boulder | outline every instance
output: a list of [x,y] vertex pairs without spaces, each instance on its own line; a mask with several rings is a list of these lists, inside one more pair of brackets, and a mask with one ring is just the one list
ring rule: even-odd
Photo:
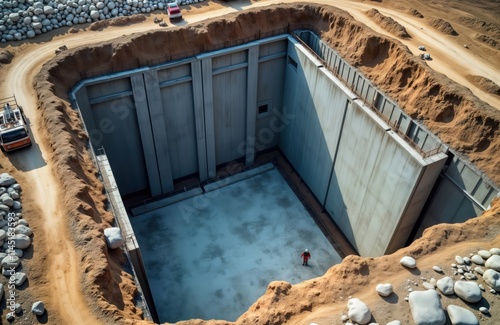
[[387,283],[388,284],[379,284],[376,286],[376,290],[379,295],[385,297],[389,296],[393,291],[393,288],[391,284]]
[[491,288],[497,292],[500,292],[500,272],[498,272],[492,269],[489,269],[485,271],[483,275],[483,279]]
[[400,263],[404,266],[412,269],[416,267],[416,263],[415,259],[409,256],[403,256],[405,257],[401,258]]
[[16,234],[23,234],[29,236],[31,236],[33,234],[32,229],[24,225],[20,224],[15,227],[14,230]]
[[459,306],[453,305],[448,305],[446,309],[451,322],[454,325],[479,325],[479,322],[477,318],[474,314],[474,313],[467,309]]
[[44,314],[45,313],[45,309],[44,304],[42,301],[35,301],[37,302],[33,303],[31,310],[34,315],[40,316]]
[[349,319],[354,322],[363,325],[369,323],[372,317],[371,313],[367,305],[358,298],[352,298],[347,302],[348,313]]
[[455,255],[455,260],[457,264],[462,265],[465,263],[463,258],[462,257],[457,255],[456,257]]
[[104,233],[108,247],[112,249],[114,249],[118,248],[122,246],[124,242],[124,240],[118,227],[113,227],[109,228],[105,228]]
[[487,259],[484,265],[485,265],[486,268],[493,269],[496,271],[500,272],[500,255],[493,255]]
[[14,240],[14,244],[15,248],[24,249],[28,248],[29,247],[31,243],[31,239],[27,235],[21,234],[16,234],[11,238]]
[[471,261],[476,264],[478,265],[482,265],[484,264],[484,260],[480,255],[476,254],[471,257]]
[[0,186],[5,187],[7,187],[15,183],[17,183],[16,182],[15,178],[10,175],[11,174],[6,173],[2,173],[1,175],[0,173]]
[[17,272],[13,275],[14,279],[14,282],[15,286],[20,286],[26,281],[27,277],[25,273],[21,272]]
[[0,199],[2,203],[3,204],[8,206],[11,207],[13,206],[14,202],[13,198],[7,193],[4,193],[1,197],[0,195]]
[[488,259],[492,254],[487,250],[480,250],[476,253],[484,259]]
[[409,303],[412,316],[415,324],[424,325],[444,325],[446,321],[446,317],[439,298],[437,291],[433,290],[428,290],[426,291],[414,291],[409,294]]
[[474,303],[479,302],[482,298],[482,293],[477,283],[473,282],[460,281],[456,281],[454,285],[454,290],[456,295],[460,297],[463,300],[470,303]]
[[436,285],[439,291],[443,293],[445,295],[450,295],[454,294],[454,283],[452,278],[448,276],[446,276],[436,282]]
[[18,256],[16,255],[8,255],[2,259],[0,264],[3,268],[8,269],[14,268],[15,269],[20,264],[20,260]]

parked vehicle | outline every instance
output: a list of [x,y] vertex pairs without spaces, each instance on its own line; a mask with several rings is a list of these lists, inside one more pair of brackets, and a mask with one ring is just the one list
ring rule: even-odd
[[169,18],[170,21],[175,20],[181,20],[183,19],[181,11],[177,3],[173,2],[171,3],[167,3],[167,14]]
[[22,107],[18,105],[15,96],[0,99],[1,110],[0,111],[0,149],[4,152],[9,152],[24,147],[33,145],[31,139],[27,125],[27,120],[24,114]]

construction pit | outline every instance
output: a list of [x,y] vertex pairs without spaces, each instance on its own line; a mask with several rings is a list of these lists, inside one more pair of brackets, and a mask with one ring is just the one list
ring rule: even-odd
[[[495,205],[482,216],[463,225],[434,227],[409,247],[397,250],[419,236],[427,226],[442,222],[461,222],[486,211],[498,192],[497,140],[498,136],[498,111],[477,99],[465,88],[444,80],[397,42],[372,32],[338,9],[315,5],[296,4],[250,10],[193,26],[126,36],[117,41],[63,51],[43,67],[35,80],[46,136],[55,153],[56,167],[68,166],[59,171],[74,239],[86,265],[83,281],[90,296],[103,291],[92,310],[107,319],[140,319],[141,311],[134,307],[136,292],[120,253],[107,251],[101,231],[114,223],[91,156],[100,156],[99,147],[103,145],[119,188],[127,202],[142,198],[156,198],[186,192],[185,183],[213,184],[222,170],[234,161],[250,168],[276,147],[309,190],[311,197],[335,222],[349,243],[364,257],[395,253],[378,259],[350,256],[321,277],[292,286],[280,281],[264,285],[265,293],[235,322],[245,324],[300,322],[305,313],[308,320],[328,319],[323,313],[315,317],[311,310],[343,311],[348,296],[357,295],[348,283],[362,287],[378,279],[367,270],[380,268],[397,273],[397,262],[402,255],[422,256],[422,260],[444,242],[461,242],[465,227],[475,245],[498,245],[498,209]],[[164,128],[170,117],[158,117],[162,107],[181,120],[188,106],[191,110],[190,134],[177,135],[177,123]],[[270,123],[280,116],[294,116],[284,128]],[[338,66],[326,48],[333,49],[346,63]],[[330,117],[329,104],[339,102],[335,118]],[[395,314],[371,299],[389,317]],[[468,132],[467,142],[461,135],[478,127],[483,131],[476,133]],[[367,180],[376,180],[377,189],[362,183]],[[387,203],[380,193],[390,188]],[[420,80],[422,90],[407,80]],[[234,106],[243,110],[232,115],[228,113]],[[271,125],[277,127],[267,138],[263,130],[272,130]],[[345,185],[355,183],[350,196]],[[123,116],[136,116],[131,125]],[[343,278],[343,283],[330,282],[330,278]],[[406,66],[394,68],[394,62],[405,62]],[[212,120],[197,114],[211,112]],[[111,130],[111,126],[123,127],[123,132]],[[349,168],[368,172],[362,176]],[[349,45],[339,43],[341,39],[350,39]],[[298,76],[295,80],[289,75],[294,69]],[[132,166],[120,169],[124,160]],[[176,162],[174,156],[189,156]],[[174,50],[164,45],[179,44]],[[333,301],[343,305],[327,307]],[[167,107],[180,107],[177,113]],[[161,142],[169,144],[159,151]],[[87,150],[89,142],[96,150]],[[99,247],[99,256],[91,253]],[[147,115],[137,113],[142,107]],[[219,125],[233,125],[228,130]],[[292,17],[287,22],[279,17]],[[223,324],[228,321],[210,321]]]

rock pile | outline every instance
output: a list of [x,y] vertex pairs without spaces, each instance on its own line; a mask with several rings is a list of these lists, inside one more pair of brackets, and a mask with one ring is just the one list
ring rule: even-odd
[[[25,40],[58,28],[65,27],[69,27],[80,24],[90,23],[111,18],[127,16],[138,14],[145,14],[157,10],[162,10],[166,8],[166,0],[44,0],[40,1],[30,0],[6,0],[0,2],[0,42]],[[203,0],[176,0],[180,4],[189,4],[205,1]]]
[[23,217],[22,210],[22,205],[20,201],[21,195],[21,187],[11,175],[3,172],[0,176],[0,264],[2,268],[2,273],[6,278],[6,283],[0,285],[0,301],[3,295],[3,288],[5,287],[6,304],[7,311],[6,318],[8,321],[13,319],[22,312],[22,307],[16,300],[15,288],[23,285],[27,279],[27,275],[23,271],[22,264],[23,250],[27,249],[31,245],[33,232],[28,223]]
[[[487,314],[491,319],[499,316],[490,314],[490,310],[482,304],[489,300],[500,291],[500,248],[493,248],[489,250],[482,249],[467,256],[455,256],[455,261],[448,270],[438,265],[432,266],[432,271],[443,276],[437,280],[432,277],[429,281],[422,277],[422,287],[426,290],[414,290],[411,286],[420,287],[418,282],[407,280],[408,285],[406,289],[409,294],[405,299],[409,304],[409,309],[415,324],[427,324],[444,325],[448,316],[452,324],[480,324],[478,317],[474,312],[478,313],[480,318]],[[354,323],[361,324],[369,324],[372,319],[369,307],[359,299],[349,297],[347,306],[348,314],[342,314],[341,321],[347,325]],[[380,296],[384,298],[392,295],[393,289],[391,283],[379,283],[375,289]],[[466,308],[452,304],[443,307],[441,295],[447,296],[453,299],[457,297],[466,303]],[[400,261],[401,265],[408,269],[417,268],[415,259],[409,256],[404,256]],[[402,321],[394,320],[386,324],[400,325]],[[485,287],[490,287],[487,291]],[[480,265],[487,269],[481,268]]]

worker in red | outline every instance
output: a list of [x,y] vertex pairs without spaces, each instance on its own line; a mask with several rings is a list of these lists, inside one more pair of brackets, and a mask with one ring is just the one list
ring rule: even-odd
[[303,258],[303,264],[301,265],[305,266],[308,266],[308,261],[311,257],[311,255],[308,250],[309,249],[305,249],[303,253],[301,254],[301,258]]

